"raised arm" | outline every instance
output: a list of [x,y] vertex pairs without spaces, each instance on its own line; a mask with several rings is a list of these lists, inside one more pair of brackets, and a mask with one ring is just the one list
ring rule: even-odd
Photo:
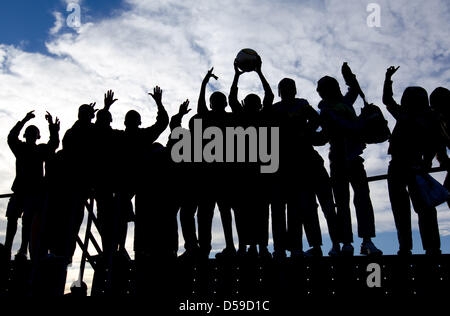
[[[171,132],[173,132],[175,128],[181,127],[182,118],[192,110],[188,108],[190,102],[188,99],[185,101],[180,105],[178,113],[172,116],[172,117],[169,124]],[[168,141],[166,145],[167,148],[171,148],[173,145],[177,140],[172,139],[170,135]]]
[[258,54],[258,62],[257,66],[255,70],[259,77],[263,86],[264,92],[265,93],[263,101],[263,108],[267,108],[271,106],[273,102],[274,99],[274,95],[270,86],[270,85],[264,76],[261,69],[262,67],[262,62],[260,57]]
[[172,131],[176,128],[181,126],[182,118],[192,110],[188,108],[190,101],[187,99],[180,105],[178,113],[172,116],[169,126],[170,126],[170,130]]
[[387,109],[392,115],[396,120],[399,117],[400,113],[400,105],[395,101],[393,97],[392,80],[392,75],[398,70],[400,66],[397,67],[391,66],[387,69],[384,84],[383,92],[383,96],[382,100],[384,104],[385,104]]
[[153,91],[153,93],[148,93],[154,99],[158,109],[156,121],[153,125],[149,127],[144,129],[146,136],[150,142],[154,142],[167,127],[169,123],[169,119],[168,114],[164,107],[162,103],[162,91],[159,86],[156,86]]
[[213,77],[216,81],[218,78],[217,76],[213,74],[213,71],[214,67],[212,67],[207,73],[204,78],[201,85],[200,93],[198,101],[197,112],[197,113],[202,115],[208,112],[208,110],[206,102],[206,87],[211,77]]
[[46,113],[45,117],[49,124],[49,128],[50,136],[49,140],[47,144],[48,149],[49,153],[54,153],[58,147],[60,142],[59,135],[60,126],[60,122],[58,118],[56,116],[55,122],[53,122],[53,119],[50,113],[47,110],[47,115]]
[[359,95],[361,95],[364,100],[364,94],[363,94],[358,81],[355,74],[354,75],[350,68],[346,62],[344,62],[341,69],[342,74],[346,84],[348,88],[347,92],[344,97],[344,103],[349,104],[347,105],[353,106],[354,103]]
[[104,109],[108,111],[109,111],[112,104],[116,102],[119,99],[114,99],[114,92],[112,90],[108,90],[107,93],[104,94]]
[[234,67],[235,73],[232,85],[230,89],[230,93],[228,98],[229,100],[228,101],[233,113],[240,113],[243,109],[241,104],[239,103],[238,98],[238,82],[239,78],[243,73],[243,72],[239,70],[236,60],[234,62]]
[[8,144],[13,153],[16,154],[17,150],[20,145],[21,141],[19,139],[19,135],[22,129],[27,122],[35,117],[34,110],[29,112],[28,112],[24,118],[20,121],[16,123],[16,124],[11,130],[8,136]]

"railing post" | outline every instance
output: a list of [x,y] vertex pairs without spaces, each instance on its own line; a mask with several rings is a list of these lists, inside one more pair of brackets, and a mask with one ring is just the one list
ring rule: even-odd
[[90,197],[88,203],[87,201],[86,207],[88,212],[88,216],[87,223],[82,251],[82,258],[81,258],[79,274],[78,280],[78,284],[82,285],[81,284],[83,280],[86,261],[87,257],[89,256],[88,251],[90,231],[91,231],[92,221],[93,204],[94,202],[92,197]]

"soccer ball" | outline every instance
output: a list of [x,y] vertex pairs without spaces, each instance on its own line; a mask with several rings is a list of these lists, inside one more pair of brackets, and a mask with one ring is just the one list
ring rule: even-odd
[[237,55],[236,60],[235,58],[238,67],[241,71],[248,72],[254,71],[256,68],[259,56],[258,56],[257,52],[252,49],[248,48],[243,48]]

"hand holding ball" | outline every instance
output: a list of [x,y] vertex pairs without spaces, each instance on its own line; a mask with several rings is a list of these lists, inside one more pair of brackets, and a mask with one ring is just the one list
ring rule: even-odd
[[235,62],[237,66],[240,70],[244,72],[249,72],[254,71],[258,68],[257,67],[260,62],[260,58],[257,52],[252,49],[248,48],[243,48],[237,55]]

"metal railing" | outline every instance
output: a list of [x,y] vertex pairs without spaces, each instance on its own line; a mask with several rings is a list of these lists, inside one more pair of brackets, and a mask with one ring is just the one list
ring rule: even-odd
[[[82,252],[82,255],[80,263],[78,282],[81,283],[83,280],[86,262],[90,264],[95,272],[96,268],[96,263],[92,255],[88,252],[89,244],[90,242],[100,256],[102,253],[102,249],[96,239],[92,232],[92,225],[100,232],[98,223],[96,215],[94,213],[94,198],[90,197],[86,202],[85,207],[88,214],[85,233],[83,240],[78,236],[76,241]],[[387,179],[387,174],[372,176],[368,177],[368,182],[373,182]],[[433,173],[447,171],[447,169],[442,167],[434,167],[429,170],[429,173]],[[9,198],[14,194],[9,193],[7,194],[1,194],[0,199],[5,198]]]

